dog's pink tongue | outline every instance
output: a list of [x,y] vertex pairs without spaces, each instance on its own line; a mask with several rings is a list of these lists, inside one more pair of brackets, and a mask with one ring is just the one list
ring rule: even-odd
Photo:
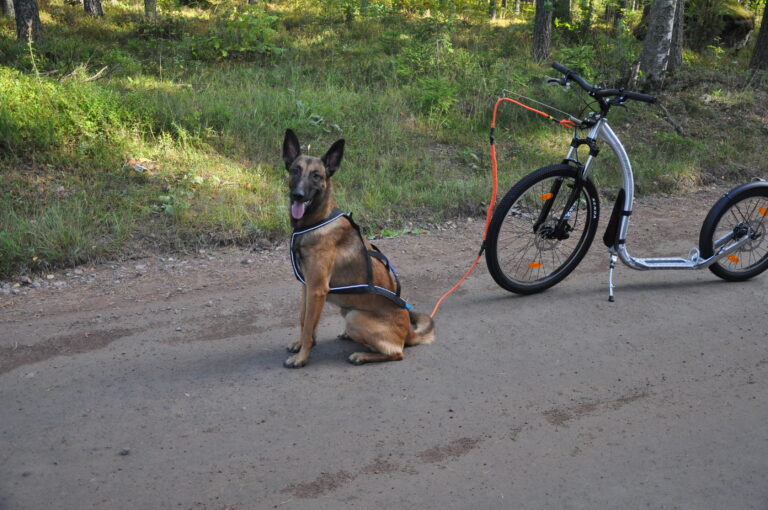
[[306,202],[292,202],[291,207],[291,213],[293,218],[298,220],[302,218],[304,214],[305,210]]

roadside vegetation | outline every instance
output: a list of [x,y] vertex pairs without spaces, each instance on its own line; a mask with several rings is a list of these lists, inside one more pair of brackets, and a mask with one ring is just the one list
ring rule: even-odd
[[[159,17],[146,20],[142,3],[118,0],[105,4],[105,17],[87,16],[81,6],[54,0],[40,5],[45,37],[35,42],[17,43],[12,18],[0,17],[0,278],[153,249],[168,250],[237,243],[246,245],[283,236],[289,231],[284,167],[280,155],[284,129],[294,128],[310,154],[321,155],[338,137],[347,139],[345,159],[335,181],[338,201],[375,234],[481,212],[489,200],[490,172],[487,144],[491,110],[495,100],[508,89],[577,115],[586,107],[580,93],[544,86],[542,78],[556,72],[531,60],[533,5],[524,2],[518,15],[500,8],[495,20],[488,20],[486,3],[459,9],[410,9],[375,1],[363,12],[357,2],[284,0],[250,5],[161,2]],[[641,192],[681,192],[718,181],[768,177],[768,74],[748,67],[751,48],[727,49],[715,43],[696,51],[685,49],[683,69],[667,79],[659,95],[673,122],[657,107],[637,103],[617,112],[612,123],[627,143]],[[630,30],[640,22],[640,10],[629,13],[618,31],[590,11],[589,27],[575,22],[555,27],[552,58],[581,72],[591,81],[612,85],[624,79],[642,47]],[[561,160],[572,133],[518,108],[503,105],[496,130],[502,192],[529,170]],[[619,179],[598,169],[597,182],[610,191]],[[604,151],[602,167],[611,161]]]

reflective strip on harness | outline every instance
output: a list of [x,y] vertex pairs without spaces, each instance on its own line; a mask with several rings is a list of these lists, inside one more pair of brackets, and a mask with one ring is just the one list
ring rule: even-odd
[[[408,310],[412,309],[411,305],[400,297],[401,286],[396,271],[387,258],[373,245],[374,250],[367,250],[359,227],[352,219],[350,213],[344,213],[337,209],[332,212],[330,217],[313,226],[300,231],[294,231],[291,237],[290,252],[291,262],[295,277],[303,284],[307,284],[299,267],[296,243],[297,237],[327,225],[341,217],[345,217],[357,232],[360,238],[367,264],[367,284],[360,284],[347,286],[331,287],[328,292],[338,294],[374,294],[387,298],[400,307]],[[371,258],[378,258],[393,275],[396,283],[396,292],[373,284],[372,267]]]

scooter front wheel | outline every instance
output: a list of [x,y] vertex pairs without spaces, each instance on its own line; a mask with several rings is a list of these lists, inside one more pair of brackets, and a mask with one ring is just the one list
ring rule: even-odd
[[590,179],[580,180],[575,169],[568,165],[562,164],[542,168],[529,174],[512,187],[495,209],[489,228],[486,249],[486,261],[492,277],[504,289],[521,294],[534,294],[553,286],[565,278],[579,263],[587,252],[596,232],[599,215],[599,202],[596,188]]

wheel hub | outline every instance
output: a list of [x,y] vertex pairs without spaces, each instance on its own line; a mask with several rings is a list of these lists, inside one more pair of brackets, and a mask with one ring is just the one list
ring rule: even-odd
[[765,227],[764,223],[756,220],[745,222],[743,222],[737,225],[734,229],[734,239],[739,239],[745,236],[749,236],[749,241],[742,246],[741,251],[747,252],[755,250],[762,244],[765,237]]
[[566,221],[561,228],[558,228],[558,220],[554,218],[549,218],[537,230],[535,240],[535,244],[538,250],[542,251],[546,251],[554,249],[558,242],[569,238],[573,228]]

